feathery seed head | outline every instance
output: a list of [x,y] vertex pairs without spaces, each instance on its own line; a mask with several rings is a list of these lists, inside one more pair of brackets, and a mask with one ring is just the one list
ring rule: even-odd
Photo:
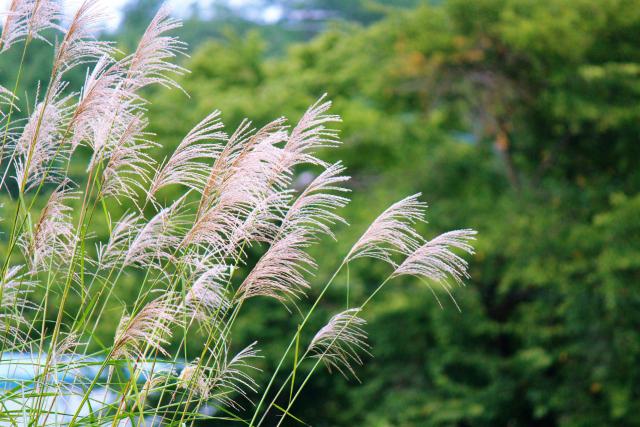
[[121,319],[115,334],[113,349],[113,358],[128,358],[132,360],[143,359],[146,351],[156,351],[166,356],[169,354],[163,347],[170,341],[172,326],[180,323],[179,308],[179,297],[172,292],[168,292],[145,305],[138,313],[132,316],[124,314]]
[[73,208],[68,205],[69,201],[77,198],[77,193],[71,190],[65,181],[52,193],[32,231],[26,230],[20,238],[18,242],[24,254],[29,260],[33,271],[48,268],[52,258],[63,265],[71,259],[75,245],[76,237],[71,215]]
[[296,231],[285,235],[271,245],[242,283],[238,290],[238,298],[243,299],[258,296],[264,296],[271,297],[283,302],[289,299],[300,297],[309,286],[306,275],[316,268],[315,261],[304,251],[309,245],[309,240],[303,231]]
[[199,275],[187,293],[185,300],[186,305],[192,312],[194,317],[200,320],[206,320],[210,318],[218,312],[224,313],[230,304],[226,296],[226,291],[224,287],[229,275],[227,266],[220,265],[216,267],[208,269]]
[[469,242],[475,240],[476,230],[462,229],[444,233],[427,242],[408,256],[393,274],[394,277],[405,275],[420,276],[438,282],[443,282],[450,278],[459,283],[469,277],[467,271],[468,263],[453,251],[457,249],[472,255],[475,251]]
[[0,322],[5,329],[6,333],[0,335],[0,342],[4,347],[6,352],[14,346],[22,345],[26,344],[27,336],[23,328],[28,324],[24,316],[24,312],[35,308],[35,305],[29,301],[28,296],[32,291],[36,284],[21,264],[7,269],[0,281],[1,290],[0,313]]
[[46,182],[59,182],[64,179],[54,163],[68,153],[68,146],[61,146],[61,140],[63,129],[69,118],[70,108],[67,104],[72,95],[62,95],[67,84],[58,81],[53,84],[52,89],[47,93],[48,98],[36,104],[34,111],[30,116],[20,136],[15,142],[15,164],[16,174],[15,179],[21,188],[28,189],[37,185],[46,177]]
[[220,112],[216,110],[206,117],[191,130],[178,146],[168,161],[157,170],[147,192],[148,198],[152,198],[163,187],[173,184],[180,184],[202,193],[207,177],[208,160],[216,158],[222,149],[222,145],[212,142],[226,139],[226,134],[219,130],[224,126],[220,120]]
[[342,193],[350,191],[339,185],[349,180],[349,177],[341,175],[345,169],[339,162],[328,167],[310,183],[290,207],[283,219],[280,233],[287,233],[297,229],[306,231],[311,238],[320,232],[335,239],[331,227],[337,223],[347,224],[345,220],[333,211],[337,209],[342,208],[348,204],[349,199],[334,193]]
[[223,404],[236,409],[242,409],[242,407],[237,401],[237,396],[249,401],[249,392],[255,393],[258,389],[258,385],[250,375],[250,371],[260,370],[252,364],[252,360],[260,357],[256,348],[257,342],[254,342],[229,359],[229,348],[224,346],[224,356],[218,368],[212,374],[210,382],[213,397]]
[[113,42],[97,41],[95,35],[99,32],[100,24],[104,21],[105,13],[104,9],[99,2],[92,0],[85,0],[79,7],[75,13],[69,25],[61,42],[57,47],[54,65],[54,71],[57,71],[58,76],[79,65],[86,64],[105,56],[110,56],[114,53]]
[[153,84],[159,84],[166,87],[175,87],[179,89],[179,85],[168,75],[183,75],[187,70],[171,62],[175,57],[184,53],[186,45],[175,37],[166,35],[166,33],[182,26],[180,21],[171,17],[168,5],[163,5],[158,11],[142,36],[135,52],[121,61],[123,67],[128,69],[125,86],[134,91]]
[[62,17],[62,12],[60,2],[53,0],[12,0],[7,11],[1,14],[5,16],[5,20],[0,37],[0,52],[8,50],[12,45],[25,39],[39,39],[45,41],[47,40],[40,34],[47,29],[61,29],[58,23]]
[[365,320],[359,317],[360,308],[353,308],[344,311],[333,316],[325,326],[319,330],[313,338],[309,346],[309,351],[316,357],[321,359],[329,369],[336,369],[344,376],[349,373],[356,377],[352,364],[362,365],[363,362],[359,354],[361,351],[369,355],[368,350],[369,346],[366,342],[367,335],[363,328],[366,323]]
[[151,266],[155,261],[173,259],[172,250],[178,246],[180,242],[180,238],[174,234],[173,226],[175,222],[174,216],[184,198],[184,196],[168,207],[162,209],[145,224],[141,226],[134,239],[130,243],[122,261],[122,265],[135,265],[143,268]]
[[284,147],[285,159],[283,159],[285,165],[285,169],[290,170],[295,166],[299,164],[306,163],[317,165],[328,166],[325,162],[319,159],[315,155],[316,151],[323,148],[333,148],[340,144],[337,130],[327,127],[327,124],[341,122],[341,116],[326,114],[332,104],[330,101],[325,101],[326,95],[324,93],[305,113],[291,132]]
[[379,259],[395,266],[394,254],[410,255],[422,244],[423,239],[412,226],[417,222],[424,221],[424,212],[426,208],[426,204],[418,200],[420,193],[408,197],[393,204],[378,216],[354,245],[346,258],[350,261],[364,257]]
[[209,395],[211,387],[211,382],[208,374],[210,369],[200,364],[200,361],[197,357],[195,360],[183,368],[178,378],[178,385],[180,388],[193,390],[195,394],[205,401],[209,399]]

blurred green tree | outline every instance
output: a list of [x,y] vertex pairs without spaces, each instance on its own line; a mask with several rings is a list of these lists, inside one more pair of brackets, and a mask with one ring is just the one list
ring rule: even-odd
[[[293,115],[326,90],[335,101],[335,111],[343,116],[341,153],[354,177],[352,185],[367,188],[366,211],[348,210],[347,217],[356,225],[390,200],[420,189],[433,206],[429,227],[435,231],[466,224],[480,230],[479,250],[472,266],[473,277],[468,287],[456,293],[462,314],[438,292],[444,311],[425,288],[405,282],[401,293],[387,290],[369,317],[374,353],[361,374],[363,385],[346,384],[340,377],[322,377],[307,391],[306,398],[295,407],[295,415],[314,425],[433,426],[557,425],[561,426],[636,425],[640,401],[640,371],[634,366],[640,358],[640,264],[640,193],[640,149],[637,141],[640,121],[640,47],[635,39],[640,25],[640,2],[633,0],[588,0],[539,2],[530,0],[452,0],[393,14],[366,29],[349,23],[334,26],[310,42],[292,47],[283,58],[272,58],[257,34],[206,43],[189,60],[193,73],[182,81],[196,108],[182,109],[179,92],[157,94],[152,112],[155,117],[174,117],[155,128],[166,144],[173,144],[198,118],[219,107],[232,127],[245,115],[261,123],[273,118],[273,110]],[[373,286],[384,273],[367,265],[353,265],[350,270],[351,299],[357,300],[364,287]],[[259,336],[285,319],[264,320],[260,305],[252,309],[254,322],[242,325],[248,335]],[[344,304],[345,286],[335,288],[331,305]],[[350,246],[348,237],[337,243],[337,252]],[[335,254],[317,254],[327,265]],[[354,237],[361,230],[355,229],[340,235]]]

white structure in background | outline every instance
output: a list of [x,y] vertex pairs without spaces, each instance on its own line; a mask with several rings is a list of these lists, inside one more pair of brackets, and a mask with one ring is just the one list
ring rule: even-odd
[[[34,386],[34,379],[41,373],[46,361],[46,354],[39,356],[29,353],[2,353],[0,360],[0,394],[2,395],[0,413],[0,426],[28,425],[30,409],[35,407],[37,397],[30,393]],[[64,364],[68,366],[78,366],[67,370],[58,370],[55,376],[50,381],[51,396],[45,397],[44,404],[40,401],[39,406],[52,413],[47,420],[47,424],[63,425],[71,419],[80,404],[89,385],[99,372],[104,359],[77,355],[65,356],[74,362]],[[90,415],[89,406],[94,413],[106,405],[115,401],[118,394],[106,389],[103,385],[97,385],[90,394],[88,401],[81,409],[80,416]],[[156,363],[154,370],[158,372],[172,370],[172,365],[168,363]],[[107,377],[107,369],[100,376],[100,383],[105,384]],[[149,372],[150,367],[143,367],[142,372]],[[146,379],[143,373],[139,379],[143,383]],[[42,415],[41,424],[47,415]]]

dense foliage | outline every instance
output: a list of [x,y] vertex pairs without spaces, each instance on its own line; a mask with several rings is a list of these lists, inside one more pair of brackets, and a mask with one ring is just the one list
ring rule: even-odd
[[[635,37],[640,27],[640,3],[633,0],[579,0],[571,1],[491,0],[473,1],[453,0],[394,14],[368,27],[340,24],[306,44],[293,46],[282,58],[270,58],[268,45],[257,35],[206,42],[188,62],[194,72],[182,81],[197,108],[184,110],[178,106],[184,95],[174,91],[157,94],[151,115],[176,117],[155,129],[169,145],[203,112],[215,106],[225,110],[225,120],[235,124],[247,111],[266,122],[276,110],[297,115],[325,89],[343,118],[343,155],[354,177],[354,186],[365,189],[364,203],[355,203],[345,216],[354,222],[368,217],[407,188],[420,189],[432,206],[430,232],[468,224],[481,231],[469,286],[456,293],[463,314],[445,299],[443,311],[424,288],[408,283],[403,292],[387,291],[369,318],[375,350],[371,361],[360,375],[364,385],[345,384],[337,377],[318,382],[293,413],[313,425],[563,425],[636,425],[640,401],[639,357],[640,201],[640,146],[637,141],[640,121],[640,47]],[[350,280],[351,293],[361,293],[383,273],[375,268],[352,268]],[[276,314],[265,317],[255,310],[255,324],[245,325],[249,333],[283,322]],[[321,256],[333,260],[333,252]]]

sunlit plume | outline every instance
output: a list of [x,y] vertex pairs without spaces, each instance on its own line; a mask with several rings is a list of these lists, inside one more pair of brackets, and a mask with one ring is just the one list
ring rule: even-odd
[[12,0],[7,11],[4,13],[5,19],[0,37],[0,51],[7,51],[12,45],[25,39],[38,39],[46,41],[41,33],[48,29],[53,29],[60,30],[59,22],[62,17],[62,12],[60,2],[53,0]]

